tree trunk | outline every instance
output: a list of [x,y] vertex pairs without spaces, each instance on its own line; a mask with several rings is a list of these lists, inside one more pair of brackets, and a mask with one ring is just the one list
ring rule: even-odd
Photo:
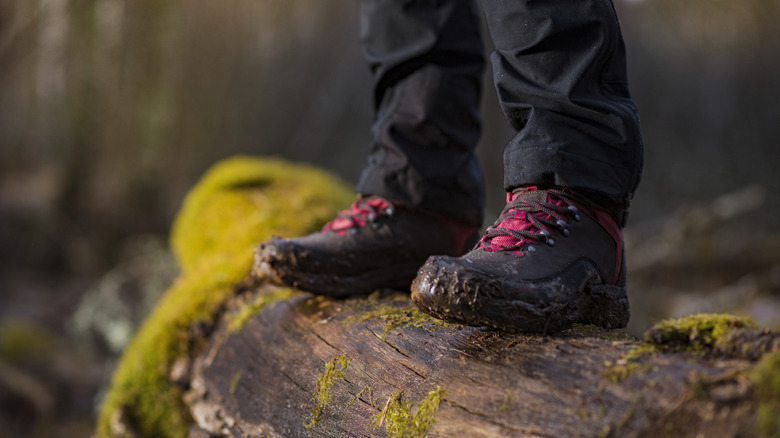
[[760,355],[777,342],[777,336],[767,331],[735,329],[740,348],[700,348],[700,352],[669,352],[668,348],[636,340],[618,331],[605,331],[589,326],[575,327],[559,335],[530,335],[443,324],[418,312],[406,295],[388,294],[345,300],[331,300],[306,294],[278,295],[280,289],[260,284],[237,296],[192,367],[186,399],[197,426],[192,428],[190,436],[276,437],[319,436],[548,437],[754,436],[757,430],[757,404],[754,387],[746,377]]

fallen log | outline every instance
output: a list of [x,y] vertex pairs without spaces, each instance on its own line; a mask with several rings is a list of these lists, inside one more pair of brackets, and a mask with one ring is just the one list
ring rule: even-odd
[[194,361],[186,401],[195,422],[189,436],[274,437],[319,436],[554,437],[749,436],[778,434],[777,423],[758,416],[761,409],[776,409],[777,390],[761,398],[762,375],[780,370],[777,366],[757,367],[756,362],[779,344],[777,334],[751,327],[748,320],[720,315],[701,315],[663,324],[648,332],[646,341],[639,341],[619,331],[606,331],[590,326],[579,326],[554,336],[520,334],[445,324],[421,314],[408,299],[408,294],[388,294],[345,300],[331,300],[259,284],[240,294],[230,305],[207,345]]
[[[96,433],[100,437],[285,437],[308,436],[475,437],[544,436],[556,437],[691,436],[780,436],[780,354],[777,334],[757,328],[750,320],[722,315],[698,315],[658,324],[641,341],[619,332],[581,325],[552,336],[507,333],[446,324],[420,313],[405,293],[386,293],[345,300],[330,300],[245,278],[252,264],[252,247],[275,234],[298,236],[318,229],[351,201],[353,195],[343,184],[316,169],[273,160],[238,157],[216,164],[188,195],[172,230],[172,246],[182,274],[165,293],[124,352],[102,405]],[[305,205],[307,216],[298,214]]]

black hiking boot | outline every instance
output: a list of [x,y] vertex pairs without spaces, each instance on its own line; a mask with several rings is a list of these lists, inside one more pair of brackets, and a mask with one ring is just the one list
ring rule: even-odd
[[420,270],[412,285],[412,300],[426,313],[444,320],[468,325],[540,333],[555,333],[574,323],[592,324],[608,329],[625,327],[630,316],[625,286],[625,272],[622,233],[614,218],[606,210],[567,190],[538,190],[534,187],[524,187],[507,194],[507,205],[493,226],[487,230],[475,249],[461,257],[435,256],[430,258]]
[[461,255],[477,241],[478,235],[476,227],[433,215],[409,209],[397,203],[376,196],[361,197],[319,232],[298,238],[286,239],[275,237],[259,245],[255,255],[254,274],[273,282],[332,297],[343,297],[360,294],[368,294],[383,288],[407,290],[421,265],[433,254]]

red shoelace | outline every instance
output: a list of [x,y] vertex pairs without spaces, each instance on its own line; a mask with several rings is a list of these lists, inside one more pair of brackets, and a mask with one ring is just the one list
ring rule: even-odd
[[571,219],[577,221],[581,219],[580,210],[570,198],[569,194],[561,190],[555,189],[540,191],[535,186],[528,186],[507,193],[507,204],[499,217],[492,226],[487,229],[478,244],[478,248],[488,252],[507,251],[518,256],[523,256],[521,250],[524,246],[528,252],[533,252],[537,249],[532,244],[542,242],[554,247],[553,231],[558,230],[563,236],[568,236],[569,232],[567,225]]
[[392,216],[397,208],[397,204],[378,196],[372,196],[368,197],[360,197],[348,208],[340,212],[335,219],[328,223],[323,227],[322,232],[332,231],[343,237],[348,230],[355,230],[367,225],[371,225],[379,218]]

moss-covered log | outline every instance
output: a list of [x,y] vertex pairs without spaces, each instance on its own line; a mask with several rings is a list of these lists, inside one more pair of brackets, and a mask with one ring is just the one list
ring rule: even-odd
[[777,353],[765,354],[778,346],[778,335],[755,328],[750,321],[721,315],[700,315],[660,324],[642,342],[620,333],[582,325],[557,336],[531,336],[442,324],[419,313],[403,293],[336,301],[301,293],[262,307],[238,331],[230,330],[232,315],[241,315],[241,308],[276,290],[272,286],[260,285],[250,289],[233,304],[209,344],[195,362],[187,401],[197,425],[193,430],[218,436],[304,436],[499,437],[532,436],[556,437],[661,436],[777,436],[778,379]]
[[182,274],[165,293],[123,354],[101,409],[97,432],[99,437],[125,437],[184,438],[192,421],[182,398],[188,361],[205,343],[225,305],[250,271],[255,244],[274,235],[293,236],[315,231],[351,202],[355,195],[344,184],[321,170],[278,160],[247,157],[233,157],[216,164],[189,193],[173,226],[171,244]]
[[188,196],[173,228],[172,243],[182,276],[168,290],[123,355],[103,405],[97,431],[98,437],[142,437],[391,436],[396,437],[621,436],[780,436],[780,356],[778,335],[756,327],[751,321],[722,315],[699,315],[656,325],[643,340],[585,325],[554,336],[532,336],[445,324],[418,312],[405,293],[377,293],[368,297],[334,301],[248,279],[254,245],[274,234],[292,236],[314,231],[354,197],[342,184],[316,169],[277,161],[239,157],[215,165]]

